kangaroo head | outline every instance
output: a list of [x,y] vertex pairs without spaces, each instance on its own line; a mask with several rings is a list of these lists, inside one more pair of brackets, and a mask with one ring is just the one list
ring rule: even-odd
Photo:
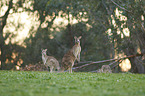
[[110,69],[110,66],[108,65],[104,65],[103,64],[102,69],[106,70]]
[[46,54],[47,49],[41,49],[43,55],[47,55]]
[[80,44],[80,40],[82,36],[77,37],[75,36],[74,35],[75,42],[76,44]]

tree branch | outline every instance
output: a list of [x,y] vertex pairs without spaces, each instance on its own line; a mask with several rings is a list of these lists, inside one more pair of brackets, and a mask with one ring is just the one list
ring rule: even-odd
[[52,26],[54,21],[55,20],[57,15],[55,13],[55,15],[50,22],[48,20],[48,23],[47,28]]
[[[112,59],[100,61],[92,62],[81,66],[75,67],[72,69],[77,69],[88,66],[89,65],[100,63],[111,62],[109,61],[114,61],[116,62],[112,62],[115,63],[122,59],[130,58],[139,56],[143,56],[145,53],[141,53],[143,54],[139,54],[127,56],[120,58],[116,59]],[[112,65],[112,63],[111,63],[108,65]],[[116,61],[116,60],[117,60],[118,61]]]
[[115,2],[112,0],[111,1],[111,2],[120,8],[128,12],[132,12],[120,6]]
[[110,15],[111,13],[108,8],[104,2],[104,0],[102,0],[102,2],[108,14]]
[[9,14],[9,12],[13,5],[13,1],[12,3],[13,0],[11,0],[9,1],[9,5],[8,9],[5,14],[2,18],[3,18],[2,20],[2,24],[1,29],[2,31],[5,25],[6,25],[6,21]]

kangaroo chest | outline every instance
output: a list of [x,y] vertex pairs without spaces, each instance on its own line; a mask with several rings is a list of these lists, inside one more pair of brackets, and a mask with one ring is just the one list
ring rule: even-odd
[[42,56],[43,63],[44,61],[46,64],[47,57],[43,55]]
[[75,56],[76,58],[77,56],[80,52],[81,48],[82,47],[78,46],[74,48],[73,53]]

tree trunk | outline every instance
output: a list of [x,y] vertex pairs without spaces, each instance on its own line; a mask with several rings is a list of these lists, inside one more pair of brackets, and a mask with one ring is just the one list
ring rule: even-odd
[[1,55],[0,59],[1,63],[1,68],[0,69],[4,69],[4,65],[6,60],[6,56],[4,51],[4,47],[5,45],[3,35],[3,30],[2,32],[0,27],[0,47]]
[[70,45],[70,49],[73,45],[73,35],[72,37],[73,34],[72,33],[70,21],[70,13],[68,11],[68,25],[67,25],[69,37]]
[[[136,73],[140,73],[140,74],[144,73],[144,67],[142,63],[141,64],[142,61],[138,59],[140,58],[137,57],[131,57],[133,58],[129,58],[129,59],[131,63],[131,72]],[[125,54],[128,56],[136,53],[135,51],[135,47],[131,47],[133,48],[127,48],[127,50],[125,50]]]
[[14,0],[10,0],[9,3],[8,9],[7,10],[4,16],[1,17],[0,24],[0,47],[1,55],[0,59],[1,63],[1,68],[0,69],[3,70],[4,68],[5,63],[6,59],[5,48],[5,39],[3,35],[3,30],[7,22],[6,23],[9,13],[9,12],[12,7],[13,3],[11,2]]
[[[140,32],[136,35],[138,35],[138,39],[141,52],[141,53],[145,54],[145,30],[143,26],[142,27],[142,31],[138,31]],[[145,65],[142,64],[145,62],[141,61],[142,65],[142,66],[139,67],[143,68],[142,71],[145,67]],[[144,72],[145,74],[145,71]]]
[[69,23],[67,27],[68,29],[69,37],[70,45],[70,49],[73,45],[73,36],[71,28],[71,25]]

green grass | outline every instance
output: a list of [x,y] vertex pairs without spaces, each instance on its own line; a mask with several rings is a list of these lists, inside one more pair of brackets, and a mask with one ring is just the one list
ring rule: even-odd
[[71,74],[69,73],[50,73],[46,72],[20,71],[0,71],[0,96],[145,96],[145,75],[143,74],[128,74],[124,73],[116,74],[94,73],[76,73],[76,72]]

